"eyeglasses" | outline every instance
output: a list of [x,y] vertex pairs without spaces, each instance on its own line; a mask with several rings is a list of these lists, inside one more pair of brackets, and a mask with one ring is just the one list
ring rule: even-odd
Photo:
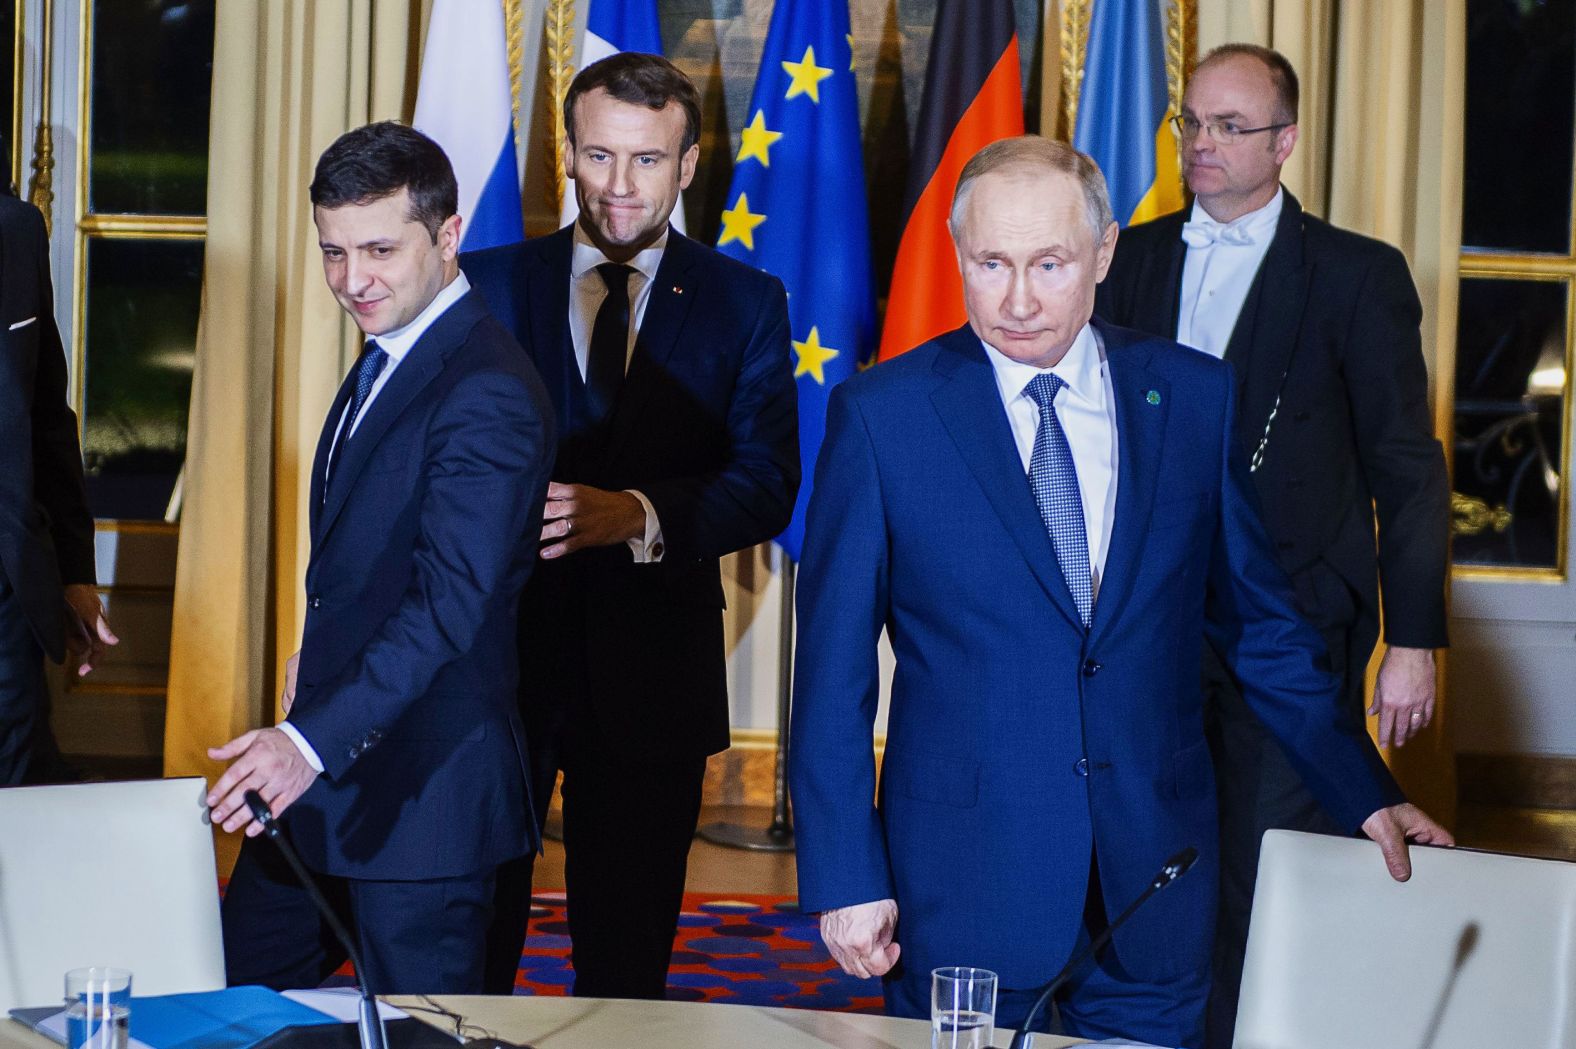
[[1212,140],[1219,144],[1226,145],[1233,144],[1244,136],[1263,132],[1276,131],[1291,126],[1294,122],[1277,123],[1253,128],[1244,128],[1230,121],[1204,123],[1185,115],[1172,116],[1170,122],[1180,138],[1185,141],[1195,139],[1201,130],[1205,131]]

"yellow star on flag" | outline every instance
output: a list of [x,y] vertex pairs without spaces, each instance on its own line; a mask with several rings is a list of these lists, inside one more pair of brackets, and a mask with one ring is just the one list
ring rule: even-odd
[[736,164],[751,158],[757,159],[764,167],[769,167],[769,148],[783,137],[783,133],[769,130],[765,124],[763,111],[758,109],[752,122],[742,130],[741,148],[736,158]]
[[818,384],[825,386],[824,364],[840,355],[838,350],[821,345],[817,327],[813,325],[808,337],[805,341],[792,341],[792,347],[798,360],[794,374],[795,378],[810,374]]
[[783,69],[793,78],[787,90],[785,98],[792,99],[801,94],[808,94],[814,103],[819,103],[819,82],[833,75],[833,69],[816,66],[814,49],[812,45],[806,49],[803,59],[797,63],[785,61],[781,63]]
[[767,215],[750,213],[746,194],[741,193],[733,208],[725,210],[722,214],[723,230],[718,242],[718,248],[734,241],[742,243],[747,250],[754,250],[753,231],[767,220]]

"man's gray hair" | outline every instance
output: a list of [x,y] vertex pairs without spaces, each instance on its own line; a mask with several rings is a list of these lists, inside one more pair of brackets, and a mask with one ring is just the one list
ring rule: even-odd
[[1014,169],[1038,169],[1071,175],[1077,179],[1084,194],[1086,214],[1094,240],[1098,243],[1113,220],[1106,181],[1098,166],[1091,158],[1064,142],[1035,135],[1026,135],[997,141],[983,148],[970,159],[961,173],[953,198],[948,225],[955,240],[960,232],[962,217],[975,182],[984,175]]

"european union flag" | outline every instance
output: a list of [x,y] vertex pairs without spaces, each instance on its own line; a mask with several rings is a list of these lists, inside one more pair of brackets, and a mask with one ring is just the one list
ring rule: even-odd
[[798,404],[803,479],[790,526],[777,540],[789,558],[799,560],[816,457],[824,436],[828,393],[833,385],[855,372],[872,351],[876,336],[874,299],[858,108],[847,0],[777,0],[735,166],[718,246],[724,253],[778,276],[787,287]]

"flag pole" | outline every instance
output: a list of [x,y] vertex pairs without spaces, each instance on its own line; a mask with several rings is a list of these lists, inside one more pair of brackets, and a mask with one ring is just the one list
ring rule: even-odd
[[771,824],[764,829],[733,822],[715,822],[701,827],[697,833],[702,839],[720,846],[759,852],[793,852],[795,847],[789,804],[787,781],[787,755],[790,714],[794,636],[794,599],[796,563],[784,553],[781,577],[781,625],[780,632],[777,719],[777,735],[774,764],[774,796]]

